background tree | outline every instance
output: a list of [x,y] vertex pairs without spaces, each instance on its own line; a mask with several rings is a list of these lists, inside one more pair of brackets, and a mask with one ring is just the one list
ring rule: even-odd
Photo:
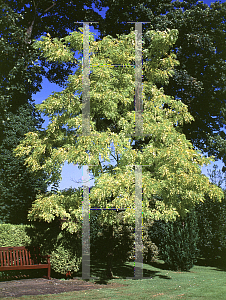
[[[39,173],[39,177],[35,179],[33,175],[27,171],[23,164],[23,158],[17,159],[12,155],[12,151],[23,137],[24,134],[33,130],[40,129],[43,122],[39,113],[36,112],[33,105],[32,95],[40,91],[43,75],[51,82],[61,85],[72,72],[72,68],[76,66],[76,63],[67,62],[59,64],[56,61],[48,62],[32,47],[33,39],[38,39],[42,33],[48,32],[53,36],[61,37],[66,35],[68,28],[74,30],[82,25],[74,23],[76,21],[89,21],[92,19],[97,22],[101,16],[91,9],[85,10],[84,5],[91,6],[93,1],[69,1],[30,1],[6,1],[0,3],[0,79],[0,146],[1,150],[0,165],[0,195],[1,203],[0,218],[1,222],[14,223],[27,223],[27,211],[39,190],[43,192],[47,189],[48,184],[42,182],[48,177],[42,172]],[[36,64],[39,58],[40,65]]]
[[[189,111],[196,121],[182,125],[182,131],[195,147],[200,150],[216,157],[216,159],[222,159],[226,166],[226,136],[223,130],[225,123],[225,100],[226,92],[225,87],[226,65],[226,36],[225,27],[226,3],[222,3],[215,1],[209,6],[201,1],[191,0],[181,1],[161,0],[155,1],[151,0],[143,1],[123,1],[119,0],[111,1],[102,0],[100,6],[109,7],[106,13],[106,17],[100,23],[100,39],[107,35],[117,38],[117,34],[128,34],[130,31],[130,27],[135,25],[125,22],[152,22],[149,24],[142,23],[143,35],[145,42],[143,49],[147,49],[150,44],[150,38],[144,33],[148,29],[158,30],[162,31],[168,29],[178,29],[179,33],[178,38],[172,49],[181,65],[175,66],[175,73],[173,77],[169,78],[169,83],[157,83],[158,88],[163,87],[166,94],[171,96],[187,105]],[[149,137],[145,141],[137,140],[134,148],[139,149],[143,145],[149,143]]]
[[201,256],[206,259],[211,260],[218,258],[224,259],[226,251],[226,201],[226,190],[222,188],[222,185],[225,181],[225,177],[221,171],[217,170],[217,165],[214,165],[214,169],[211,173],[209,172],[210,179],[212,184],[216,185],[222,189],[224,193],[224,198],[222,202],[215,202],[214,199],[210,199],[207,195],[205,203],[200,203],[196,205],[196,210],[198,217],[199,237],[198,246],[200,250]]
[[21,17],[6,5],[1,3],[0,8],[0,65],[1,69],[0,76],[0,208],[0,221],[13,224],[28,223],[27,216],[28,211],[37,194],[46,190],[48,186],[44,180],[48,178],[45,173],[41,171],[34,176],[34,173],[29,171],[24,165],[24,158],[15,158],[12,151],[19,143],[23,138],[25,133],[40,129],[43,122],[39,113],[35,111],[35,107],[31,100],[32,94],[37,92],[41,86],[40,67],[34,63],[37,58],[35,51],[26,41],[26,32],[18,24]]
[[0,197],[1,203],[0,216],[2,223],[21,224],[19,223],[28,224],[27,216],[28,210],[31,209],[31,205],[38,193],[46,191],[48,185],[45,181],[47,178],[46,174],[42,171],[35,174],[34,177],[34,172],[30,172],[24,165],[24,158],[15,158],[12,152],[23,138],[24,134],[32,130],[36,130],[37,120],[32,115],[32,110],[35,108],[24,105],[19,108],[15,114],[10,112],[6,115],[8,119],[4,124],[3,139],[2,143],[0,147],[1,152],[0,169]]
[[[24,28],[27,34],[27,43],[32,45],[35,39],[39,39],[41,35],[48,33],[53,37],[61,38],[67,35],[69,31],[77,30],[82,24],[77,24],[74,22],[85,21],[93,21],[100,22],[103,18],[98,13],[93,10],[92,4],[98,8],[99,6],[97,0],[76,1],[56,0],[55,1],[49,0],[34,0],[30,1],[6,0],[5,3],[15,12],[19,13],[22,17],[19,22],[19,25]],[[38,57],[42,65],[46,69],[42,69],[42,75],[52,82],[62,86],[69,74],[72,74],[72,68],[77,66],[75,62],[67,62],[59,64],[55,61],[47,61],[42,57]],[[97,23],[93,23],[94,29],[98,28]],[[87,5],[88,9],[83,8]]]
[[[25,138],[14,151],[17,156],[26,156],[26,165],[31,171],[36,172],[43,170],[49,175],[52,183],[61,179],[61,167],[66,162],[81,165],[93,165],[88,168],[95,174],[95,185],[91,191],[90,196],[91,207],[128,208],[123,214],[124,223],[134,224],[135,194],[135,183],[134,164],[150,165],[152,172],[145,167],[142,171],[143,202],[144,222],[150,219],[175,219],[177,215],[184,216],[194,204],[203,200],[205,192],[211,197],[220,200],[223,196],[222,190],[217,187],[212,187],[207,177],[201,174],[200,166],[210,163],[211,158],[201,157],[200,153],[194,150],[192,145],[179,130],[183,122],[191,122],[193,118],[188,112],[185,104],[165,95],[163,90],[156,87],[155,82],[163,82],[173,75],[173,67],[177,62],[173,53],[167,54],[177,38],[178,30],[162,32],[151,31],[147,34],[152,41],[150,47],[144,53],[145,57],[149,59],[144,66],[144,72],[147,79],[144,83],[143,111],[144,129],[144,135],[151,135],[150,141],[142,152],[132,148],[133,137],[125,137],[134,132],[134,83],[135,79],[134,68],[129,66],[135,59],[135,37],[134,32],[114,39],[110,36],[106,37],[101,41],[95,42],[92,36],[90,41],[91,53],[91,65],[95,65],[90,75],[90,116],[91,136],[82,136],[82,105],[80,97],[82,90],[82,60],[77,61],[79,67],[74,75],[68,77],[65,89],[61,92],[55,92],[36,108],[50,118],[50,123],[45,131],[27,133]],[[65,196],[59,191],[54,194],[39,194],[29,214],[30,221],[38,219],[51,222],[57,217],[69,219],[61,227],[72,233],[81,231],[82,221],[82,198],[78,197],[76,201],[65,204]],[[62,39],[53,39],[48,35],[44,37],[34,45],[48,60],[65,61],[75,61],[73,56],[75,51],[82,52],[82,27],[79,32],[74,32]],[[98,218],[99,224],[105,224],[110,227],[119,221],[114,212],[110,211],[102,211]],[[110,162],[110,155],[116,160],[116,166],[102,167],[102,160]],[[109,122],[107,127],[98,127],[103,118]],[[105,67],[114,64],[127,65],[123,68]],[[166,102],[170,108],[166,111],[162,108]],[[156,194],[162,197],[162,202],[155,199]],[[115,148],[114,152],[110,147],[112,140]]]
[[[7,119],[5,114],[10,111],[14,114],[20,106],[29,102],[32,94],[37,92],[41,87],[40,83],[42,79],[40,75],[41,70],[39,66],[35,65],[35,60],[38,60],[34,50],[30,45],[26,43],[26,33],[20,26],[18,21],[20,20],[21,16],[13,11],[10,7],[5,4],[1,4],[0,7],[1,18],[0,29],[0,58],[1,64],[0,83],[0,114],[1,120],[0,125],[2,134],[4,123]],[[3,135],[1,134],[0,142],[2,142]]]
[[[215,163],[213,166],[213,170],[211,171],[212,170],[207,170],[209,177],[212,183],[223,189],[225,192],[226,175],[219,170],[218,169],[217,171],[218,167]],[[222,186],[224,183],[224,187]]]

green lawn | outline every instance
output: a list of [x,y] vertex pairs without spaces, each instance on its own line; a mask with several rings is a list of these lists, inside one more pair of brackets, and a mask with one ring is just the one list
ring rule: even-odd
[[[162,261],[158,261],[150,265],[144,264],[144,277],[151,277],[150,279],[134,280],[125,278],[133,276],[133,263],[129,262],[122,266],[116,266],[113,274],[121,277],[118,279],[114,279],[106,281],[101,275],[104,267],[100,264],[91,265],[91,276],[100,276],[102,279],[95,281],[98,283],[114,282],[118,283],[127,284],[128,286],[115,289],[110,288],[97,290],[82,291],[50,295],[34,296],[26,296],[18,298],[3,298],[6,299],[18,299],[22,300],[41,299],[63,299],[67,300],[82,299],[115,299],[119,300],[132,299],[191,299],[201,299],[215,300],[226,299],[226,272],[225,264],[221,262],[209,264],[208,266],[204,266],[204,262],[196,264],[189,272],[176,272],[168,270]],[[80,274],[78,273],[76,277]]]

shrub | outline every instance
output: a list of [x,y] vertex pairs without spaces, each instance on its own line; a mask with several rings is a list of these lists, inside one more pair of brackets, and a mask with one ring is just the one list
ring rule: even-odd
[[58,234],[56,242],[53,249],[50,254],[51,256],[50,260],[51,262],[51,268],[57,273],[62,275],[66,275],[69,271],[73,274],[79,270],[81,266],[82,256],[82,248],[81,233],[80,235],[74,234],[72,234],[64,230]]
[[206,201],[197,205],[196,208],[198,220],[199,234],[198,248],[199,248],[201,256],[206,259],[210,259],[214,258],[218,256],[222,256],[226,249],[226,202],[225,197],[222,203],[216,202],[212,200],[206,195]]
[[66,275],[69,271],[72,273],[77,272],[80,268],[82,257],[78,257],[76,252],[72,250],[66,249],[66,247],[61,244],[61,245],[58,246],[56,250],[54,250],[51,254],[51,266],[53,270],[57,273],[64,275]]
[[32,241],[31,244],[40,246],[41,251],[42,255],[50,254],[51,270],[55,271],[56,275],[66,275],[69,270],[71,274],[78,271],[81,265],[82,255],[82,249],[81,232],[78,234],[71,234],[65,230],[61,230],[60,226],[59,218],[57,218],[50,223],[43,222],[34,222],[34,229],[27,230],[28,235],[31,236]]
[[[91,247],[91,252],[92,256],[98,259],[105,261],[109,253],[112,253],[113,259],[114,262],[118,262],[122,263],[127,261],[131,259],[132,250],[134,246],[134,228],[131,227],[124,224],[122,220],[119,221],[119,224],[114,224],[112,228],[111,225],[104,224],[100,224],[97,218],[92,220],[90,234],[91,232],[91,237],[90,241]],[[120,217],[121,212],[117,217]]]
[[[108,253],[112,252],[113,256],[113,261],[123,263],[127,261],[134,261],[135,251],[134,243],[135,241],[135,232],[134,227],[124,223],[122,217],[122,213],[117,214],[117,218],[120,219],[119,224],[113,224],[113,240],[111,237],[112,233],[108,225],[102,225],[98,223],[98,217],[97,217],[100,212],[97,212],[95,217],[91,217],[91,228],[90,232],[91,236],[91,252],[93,256],[102,260],[107,258]],[[148,263],[157,258],[158,253],[158,249],[156,245],[150,240],[148,229],[152,223],[146,222],[143,227],[143,262]]]
[[145,223],[143,226],[143,262],[147,264],[151,263],[152,261],[156,260],[159,254],[159,250],[156,244],[151,240],[149,232],[152,228],[152,226],[154,222],[152,222],[150,226],[150,223]]
[[197,247],[198,237],[198,230],[197,219],[195,211],[193,210],[183,219],[179,218],[175,221],[171,221],[167,222],[163,221],[156,221],[153,226],[153,230],[150,234],[152,239],[157,245],[160,251],[160,255],[170,269],[175,270],[187,271],[192,268],[195,262],[199,252]]

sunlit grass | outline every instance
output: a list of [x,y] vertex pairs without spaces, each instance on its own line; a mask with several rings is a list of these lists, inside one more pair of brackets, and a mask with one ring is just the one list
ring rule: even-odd
[[[83,291],[77,291],[66,293],[48,295],[32,296],[25,296],[18,298],[9,297],[4,299],[19,299],[23,300],[40,299],[63,299],[67,300],[78,299],[135,299],[194,299],[225,299],[226,291],[226,276],[225,272],[226,268],[223,262],[209,264],[205,266],[205,262],[200,261],[188,272],[175,272],[167,269],[163,261],[159,261],[150,265],[146,264],[143,265],[143,276],[147,278],[141,280],[125,279],[128,277],[132,277],[134,274],[134,269],[133,262],[129,262],[123,265],[116,265],[114,269],[114,275],[119,276],[119,279],[107,280],[104,276],[104,266],[99,262],[95,262],[95,264],[91,265],[91,276],[100,277],[100,280],[89,280],[98,284],[117,283],[128,285],[127,286],[115,288],[107,288]],[[75,277],[79,277],[82,274],[78,272]]]

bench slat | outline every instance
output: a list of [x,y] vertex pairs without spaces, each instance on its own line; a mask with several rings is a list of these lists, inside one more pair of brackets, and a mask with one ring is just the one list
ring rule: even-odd
[[20,264],[21,266],[25,265],[24,256],[24,250],[22,250],[24,249],[20,250],[20,258],[21,256]]
[[30,252],[26,250],[25,249],[26,253],[26,265],[31,265],[32,263],[30,257]]
[[16,251],[12,251],[12,265],[16,266],[16,256],[15,255]]
[[9,251],[9,265],[12,265],[12,253],[13,252]]
[[0,258],[1,266],[3,266],[3,255],[1,250],[0,252]]
[[7,261],[9,266],[9,253],[7,252],[5,252],[6,256],[5,257],[5,265],[7,265]]
[[29,265],[32,265],[32,262],[30,252],[28,252]]
[[19,265],[19,255],[17,250],[15,250],[16,258],[16,265]]

